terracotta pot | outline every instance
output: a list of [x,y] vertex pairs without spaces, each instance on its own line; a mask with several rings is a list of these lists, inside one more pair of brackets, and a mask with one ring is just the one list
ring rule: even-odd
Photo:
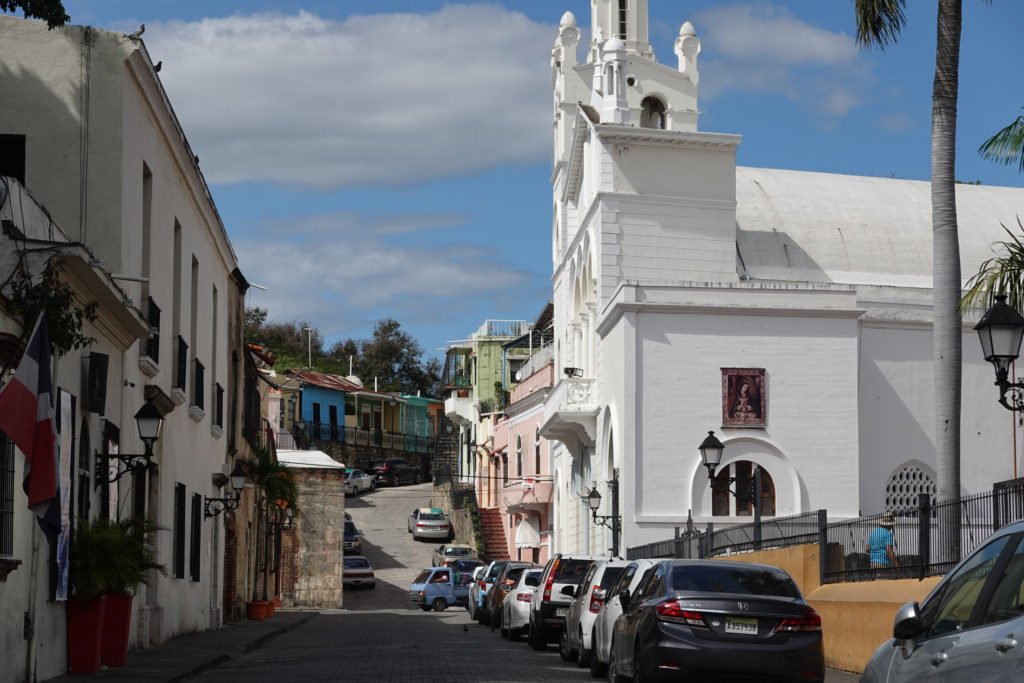
[[132,604],[133,596],[125,594],[106,594],[102,626],[101,664],[108,666],[119,667],[124,665],[129,643]]
[[266,607],[263,601],[254,601],[252,602],[245,602],[247,620],[263,620],[266,615]]
[[265,608],[265,618],[271,618],[274,616],[275,604],[275,600],[264,600]]
[[105,603],[105,595],[91,598],[74,598],[67,602],[67,652],[68,672],[75,674],[95,674],[100,667],[102,625]]

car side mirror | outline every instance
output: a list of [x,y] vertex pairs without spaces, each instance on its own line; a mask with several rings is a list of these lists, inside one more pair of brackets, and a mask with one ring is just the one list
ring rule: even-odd
[[511,586],[512,585],[504,583],[500,585],[500,590],[507,593],[511,590]]
[[561,594],[567,596],[571,597],[575,597],[576,592],[578,587],[576,586],[569,585],[567,586],[563,586],[560,591]]
[[893,634],[893,638],[898,641],[904,641],[902,644],[906,647],[906,641],[911,641],[921,634],[923,628],[920,615],[920,608],[917,602],[911,602],[903,605],[898,611],[894,619]]
[[628,589],[621,589],[618,595],[622,608],[626,609],[629,603],[630,599],[630,593]]
[[539,586],[540,581],[540,577],[531,575],[526,577],[525,581],[524,581],[526,585],[535,587]]

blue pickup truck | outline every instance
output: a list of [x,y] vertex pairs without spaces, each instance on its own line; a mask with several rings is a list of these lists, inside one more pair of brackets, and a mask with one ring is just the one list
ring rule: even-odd
[[473,583],[470,575],[458,572],[449,567],[431,567],[423,570],[414,580],[410,588],[409,597],[411,602],[425,611],[433,610],[438,611],[443,611],[450,605],[465,605],[468,600],[469,587]]

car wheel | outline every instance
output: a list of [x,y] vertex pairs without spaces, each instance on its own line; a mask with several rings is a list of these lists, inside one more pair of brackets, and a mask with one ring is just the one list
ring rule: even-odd
[[559,641],[559,653],[562,660],[566,662],[575,662],[575,654],[569,643],[567,631],[563,631]]
[[372,492],[375,491],[376,486],[376,482],[375,481],[371,481],[370,487],[370,491]]
[[608,670],[608,666],[600,661],[596,654],[592,652],[591,658],[589,663],[591,678],[603,678],[607,676]]
[[358,486],[353,486],[352,494],[353,496],[357,496],[359,494],[359,490]]
[[635,683],[641,683],[649,679],[643,665],[640,644],[638,643],[634,647],[633,662],[633,673],[632,680]]
[[521,636],[521,629],[515,628],[509,628],[507,634],[508,632],[508,639],[511,641],[518,641]]
[[577,657],[577,664],[581,667],[588,667],[593,656],[594,636],[592,630],[591,639],[591,648],[584,648],[584,642],[582,628],[579,634],[579,649]]
[[400,476],[396,474],[392,479],[392,485],[396,487],[400,485],[401,483],[401,478]]
[[442,597],[438,597],[433,600],[432,605],[433,610],[439,612],[443,611],[447,608],[447,604],[446,600]]
[[420,473],[416,473],[414,476],[413,483],[416,484],[420,484],[422,480]]
[[607,666],[607,671],[608,681],[611,683],[622,683],[625,679],[617,674],[616,669],[617,667],[615,653],[615,643],[613,639],[610,647]]

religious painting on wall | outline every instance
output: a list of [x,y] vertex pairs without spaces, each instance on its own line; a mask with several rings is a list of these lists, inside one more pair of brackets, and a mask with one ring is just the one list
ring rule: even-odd
[[732,427],[765,427],[767,418],[766,401],[765,370],[761,368],[722,368],[722,425]]

